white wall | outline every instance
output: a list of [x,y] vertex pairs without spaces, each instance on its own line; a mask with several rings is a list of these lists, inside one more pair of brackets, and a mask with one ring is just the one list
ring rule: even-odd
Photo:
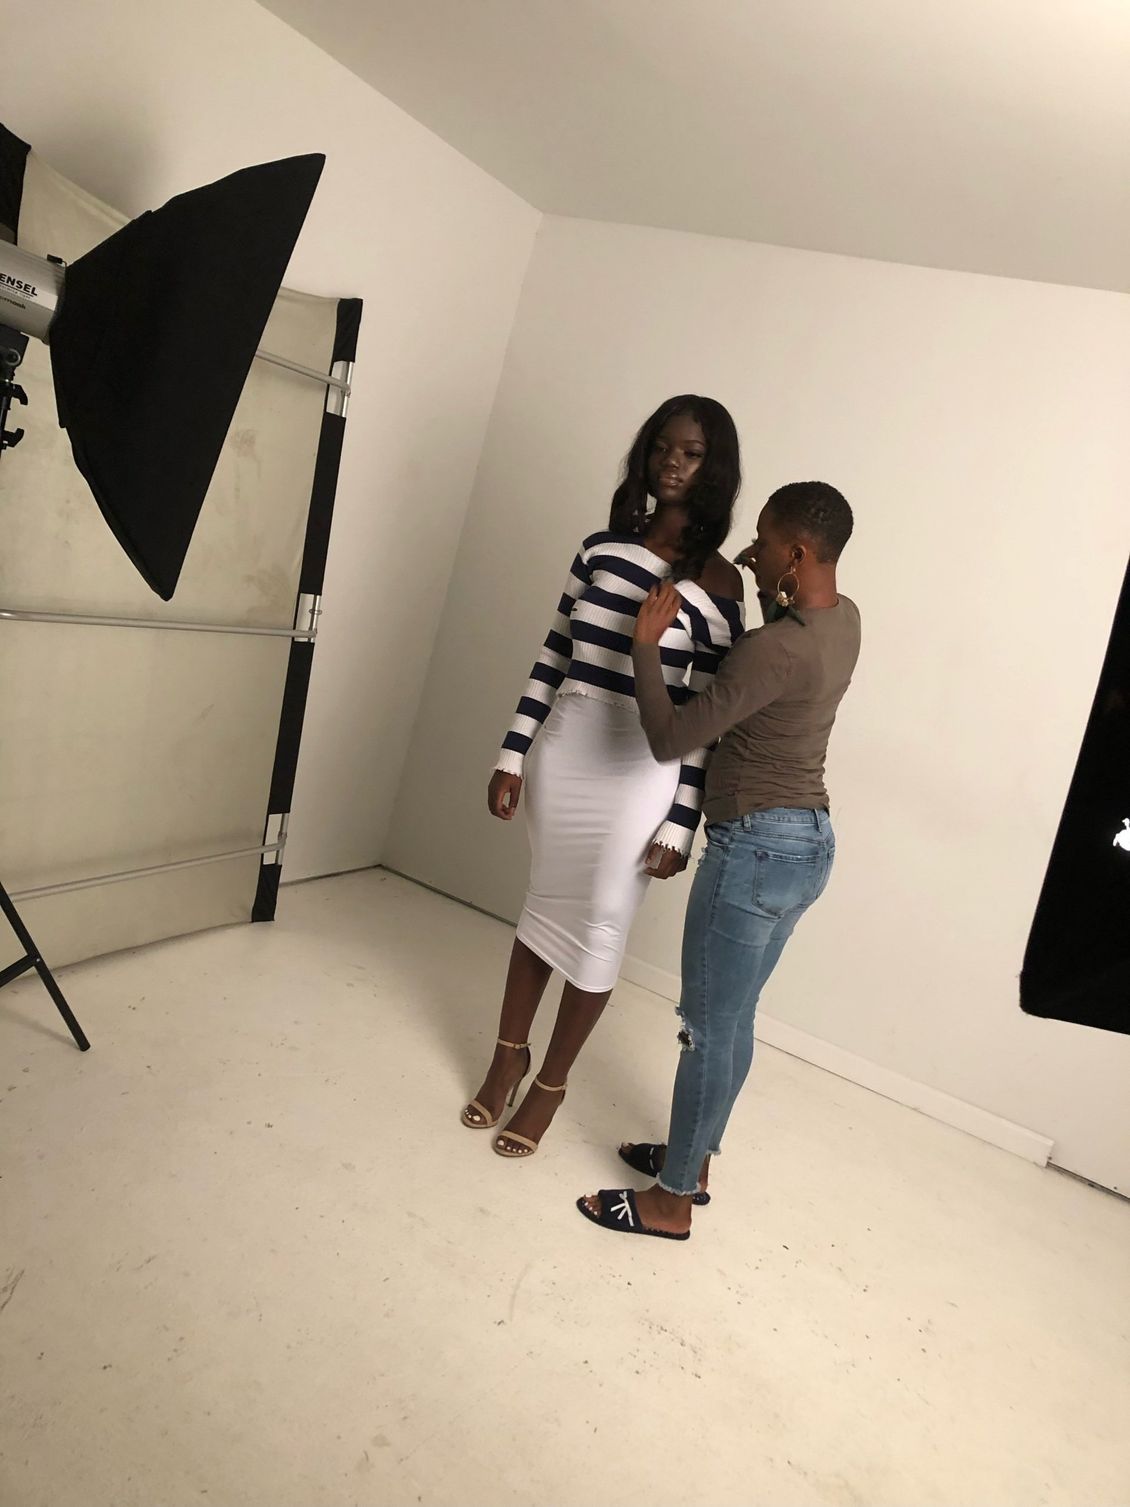
[[[1022,1016],[1016,982],[1033,909],[1103,654],[1130,538],[1130,297],[623,227],[547,218],[528,275],[385,856],[387,864],[508,918],[520,908],[528,859],[522,833],[486,816],[486,775],[552,611],[576,541],[603,523],[618,460],[647,410],[674,390],[705,391],[730,405],[745,443],[745,517],[733,544],[745,543],[762,499],[782,481],[820,476],[842,487],[857,509],[858,533],[844,560],[843,587],[861,603],[866,633],[861,668],[837,727],[829,769],[841,850],[836,880],[784,961],[763,1006],[766,1014],[890,1070],[1055,1139],[1057,1162],[1113,1186],[1130,1187],[1129,1039]],[[674,988],[687,879],[654,887],[631,944],[637,975]]]
[[286,280],[288,285],[323,295],[361,295],[365,309],[298,783],[286,878],[363,866],[378,858],[538,216],[535,211],[251,0],[108,0],[86,7],[71,0],[37,0],[34,11],[0,0],[5,75],[0,119],[63,174],[130,215],[249,163],[315,149],[327,153],[327,168]]

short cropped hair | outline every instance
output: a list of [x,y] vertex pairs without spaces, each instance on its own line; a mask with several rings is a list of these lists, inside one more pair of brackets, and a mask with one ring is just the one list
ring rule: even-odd
[[781,487],[770,496],[766,505],[777,523],[811,544],[820,563],[836,563],[852,534],[854,523],[852,510],[844,496],[832,485],[819,481],[791,483]]

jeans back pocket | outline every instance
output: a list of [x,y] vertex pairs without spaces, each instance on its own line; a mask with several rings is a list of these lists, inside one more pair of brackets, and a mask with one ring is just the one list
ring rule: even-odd
[[752,895],[754,909],[763,915],[776,919],[800,914],[815,902],[823,892],[830,876],[834,851],[819,843],[795,844],[795,851],[760,847],[756,850],[753,876]]

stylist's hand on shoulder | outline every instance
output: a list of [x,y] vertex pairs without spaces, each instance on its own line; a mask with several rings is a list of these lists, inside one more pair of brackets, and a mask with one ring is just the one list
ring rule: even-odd
[[651,589],[646,599],[641,605],[636,621],[634,639],[637,644],[658,645],[664,634],[674,623],[683,604],[681,596],[671,582],[667,581]]

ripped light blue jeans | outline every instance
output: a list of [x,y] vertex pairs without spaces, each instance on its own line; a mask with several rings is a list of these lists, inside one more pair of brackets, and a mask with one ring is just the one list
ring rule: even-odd
[[755,1010],[761,994],[799,920],[826,889],[835,856],[835,836],[827,811],[783,808],[761,812],[707,827],[708,844],[693,884],[685,922],[682,953],[681,1052],[675,1083],[667,1152],[659,1183],[667,1191],[684,1196],[696,1191],[704,1157],[720,1153],[723,1133],[753,1060]]

